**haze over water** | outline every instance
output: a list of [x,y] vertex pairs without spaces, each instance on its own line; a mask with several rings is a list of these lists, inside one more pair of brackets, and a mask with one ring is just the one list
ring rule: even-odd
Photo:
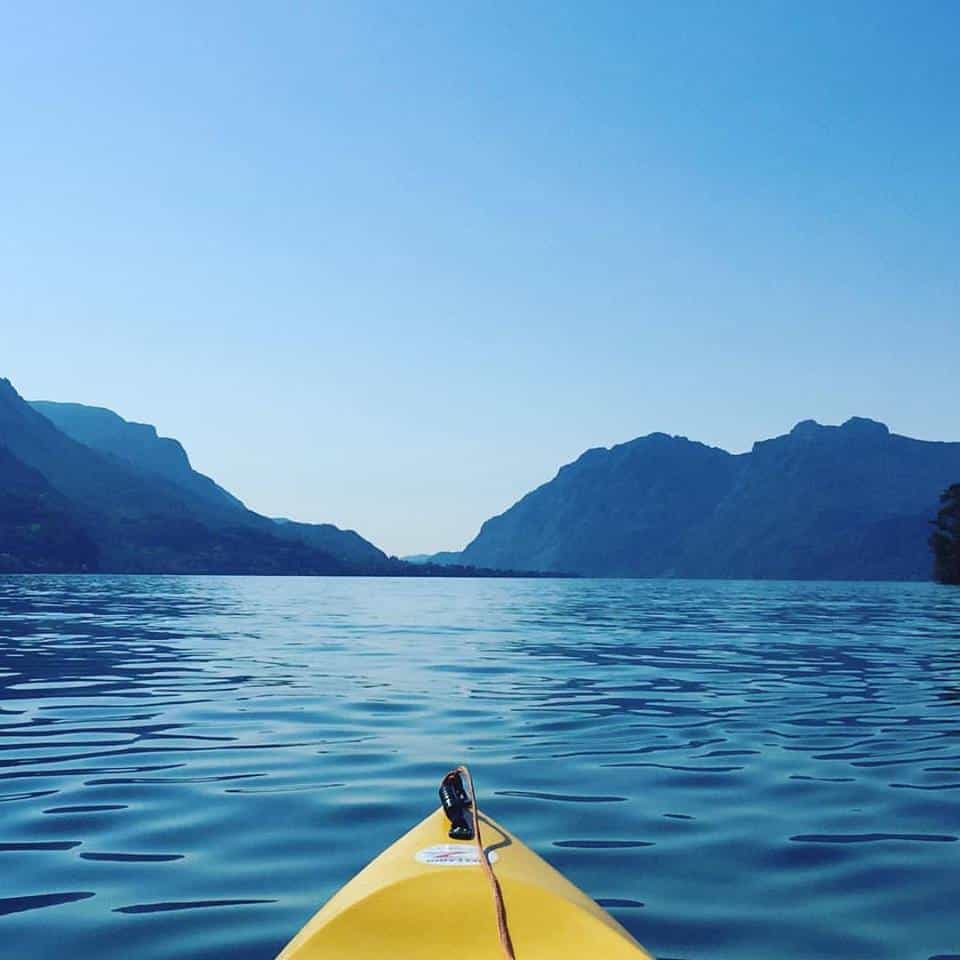
[[956,909],[960,824],[960,593],[928,584],[844,583],[56,577],[0,577],[0,940],[11,957],[91,959],[118,954],[150,960],[272,957],[325,898],[436,804],[436,784],[447,767],[466,760],[478,781],[482,806],[609,909],[655,956],[690,960],[938,959],[960,954]]

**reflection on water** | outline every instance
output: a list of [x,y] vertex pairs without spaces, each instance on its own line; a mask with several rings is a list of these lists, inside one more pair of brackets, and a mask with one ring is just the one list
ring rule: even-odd
[[0,577],[0,934],[11,956],[91,958],[270,958],[326,896],[434,805],[438,777],[456,761],[471,763],[485,807],[610,910],[660,957],[770,960],[949,957],[960,953],[955,904],[960,874],[960,592],[930,585],[579,581],[446,581],[235,578]]

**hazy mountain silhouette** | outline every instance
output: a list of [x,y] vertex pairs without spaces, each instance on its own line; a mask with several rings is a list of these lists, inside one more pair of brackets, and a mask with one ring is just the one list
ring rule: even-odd
[[427,564],[454,565],[461,562],[461,553],[456,551],[445,551],[432,554],[419,554],[405,555],[400,559],[412,564]]
[[488,520],[464,551],[414,557],[411,564],[389,557],[358,534],[327,524],[307,524],[257,515],[212,480],[195,471],[178,441],[160,437],[152,426],[129,422],[110,410],[74,404],[24,401],[8,381],[0,379],[0,570],[439,575],[473,575],[527,570],[599,576],[672,576],[774,578],[926,579],[930,574],[928,528],[942,490],[960,479],[960,443],[926,442],[891,434],[884,424],[855,417],[838,428],[804,420],[787,435],[756,443],[750,453],[738,455],[658,432],[608,449],[591,449],[501,515]]
[[155,427],[145,424],[130,422],[108,409],[79,404],[44,401],[31,401],[30,405],[49,420],[65,434],[94,449],[114,456],[143,472],[165,478],[199,497],[221,505],[225,503],[243,509],[241,502],[209,478],[193,470],[186,452],[177,440],[159,437]]
[[17,571],[80,572],[98,568],[99,551],[92,539],[86,534],[67,500],[50,486],[43,476],[20,461],[4,446],[0,445],[0,572]]
[[383,575],[402,576],[527,576],[522,572],[481,570],[461,565],[409,564],[389,556],[352,530],[342,530],[331,524],[311,524],[260,516],[209,478],[193,470],[182,446],[175,440],[159,437],[153,426],[129,422],[108,409],[42,401],[29,405],[6,379],[0,379],[0,572],[99,572]]
[[892,434],[883,423],[855,417],[838,428],[804,420],[787,435],[756,443],[750,453],[739,455],[658,433],[607,449],[590,450],[502,514],[485,522],[476,538],[455,558],[460,563],[606,576],[673,576],[751,578],[927,579],[931,568],[927,537],[940,492],[960,476],[960,443],[926,442]]
[[[209,478],[193,470],[186,452],[177,440],[159,437],[154,426],[127,421],[108,409],[72,403],[33,401],[29,405],[48,419],[65,434],[146,480],[161,481],[164,486],[171,485],[187,495],[187,505],[209,525],[243,528],[256,534],[321,551],[347,567],[356,567],[365,571],[375,569],[388,561],[384,553],[353,531],[342,530],[331,524],[306,524],[289,521],[280,525],[247,509],[242,502]],[[304,563],[305,557],[290,557],[290,546],[284,546],[281,552],[286,559]]]
[[[106,411],[59,407],[54,413],[64,426],[86,442],[71,436],[22,399],[7,380],[0,380],[0,445],[5,455],[2,468],[4,494],[11,484],[21,491],[22,518],[41,515],[39,544],[25,544],[15,535],[25,522],[7,518],[0,547],[7,569],[90,569],[129,572],[338,573],[375,571],[389,562],[383,553],[354,534],[323,526],[317,531],[279,528],[274,522],[245,509],[241,503],[207,478],[192,471],[179,443],[157,439],[154,429],[128,423]],[[82,538],[69,549],[56,547],[56,524]],[[368,563],[356,563],[350,558],[360,552],[373,559]]]

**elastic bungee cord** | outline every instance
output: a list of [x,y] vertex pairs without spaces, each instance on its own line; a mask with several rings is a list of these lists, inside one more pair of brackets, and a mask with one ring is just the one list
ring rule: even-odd
[[[495,908],[499,941],[505,960],[516,960],[507,922],[506,910],[501,888],[482,841],[479,814],[475,789],[472,777],[467,765],[461,765],[446,774],[442,780],[439,793],[444,810],[451,823],[450,837],[454,839],[473,839],[476,845],[480,862],[489,881]],[[468,823],[465,815],[468,808],[471,812],[472,824]],[[465,778],[468,792],[464,790],[463,782]]]

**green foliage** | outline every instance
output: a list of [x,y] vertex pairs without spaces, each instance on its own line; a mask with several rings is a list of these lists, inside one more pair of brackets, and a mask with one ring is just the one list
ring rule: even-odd
[[945,490],[940,498],[941,507],[933,524],[934,530],[930,537],[930,544],[934,554],[934,574],[936,579],[942,583],[960,585],[960,483],[955,483]]

